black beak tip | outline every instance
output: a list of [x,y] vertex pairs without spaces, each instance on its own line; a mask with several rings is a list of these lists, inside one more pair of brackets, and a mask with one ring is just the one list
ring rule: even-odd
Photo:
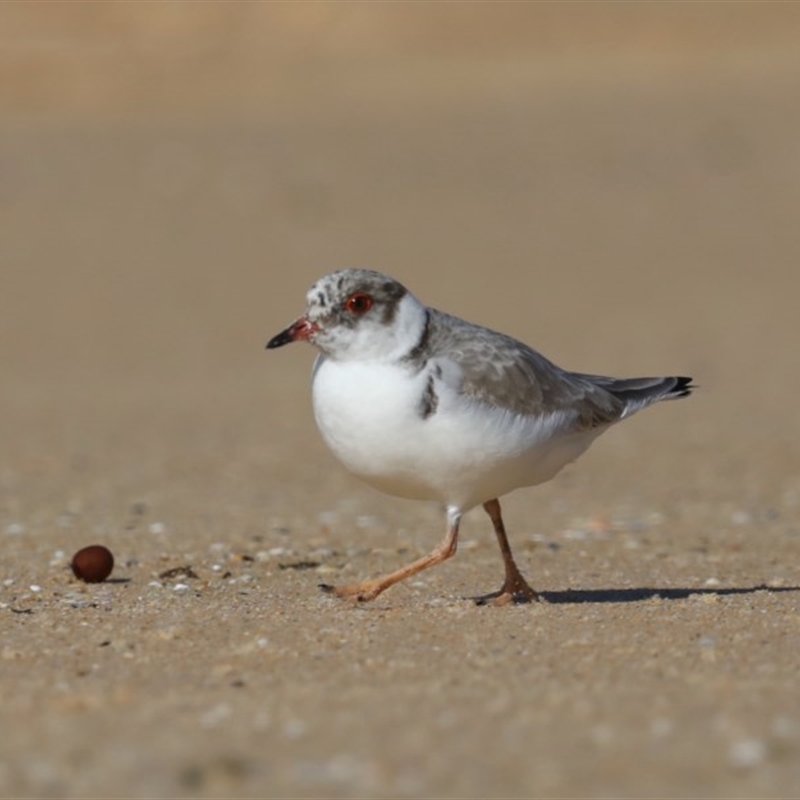
[[266,349],[274,349],[283,346],[292,342],[293,338],[290,332],[290,329],[287,329],[278,334],[268,341],[266,345]]

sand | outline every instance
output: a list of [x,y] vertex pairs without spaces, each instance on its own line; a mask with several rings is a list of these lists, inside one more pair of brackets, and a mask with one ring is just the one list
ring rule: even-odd
[[[427,39],[407,23],[394,50],[372,42],[351,8],[320,22],[312,14],[282,23],[311,48],[231,69],[230,49],[201,46],[212,34],[172,11],[172,28],[137,28],[146,58],[123,60],[127,38],[106,19],[54,33],[42,18],[20,22],[28,38],[4,39],[3,56],[28,82],[2,92],[5,119],[0,130],[0,543],[0,794],[5,797],[790,797],[800,793],[800,378],[797,357],[800,231],[800,66],[794,17],[771,27],[754,11],[717,47],[708,10],[697,41],[664,12],[630,24],[624,49],[610,34],[594,48],[591,25],[576,42],[529,50],[521,33],[485,52],[435,26]],[[439,508],[382,496],[348,476],[325,449],[314,427],[307,385],[313,349],[299,345],[267,353],[263,344],[302,311],[304,291],[321,273],[352,264],[390,272],[429,304],[520,337],[566,368],[619,375],[690,373],[701,387],[691,398],[651,408],[601,437],[585,456],[546,486],[516,492],[502,502],[519,563],[544,600],[526,607],[478,608],[470,598],[499,587],[503,567],[488,520],[479,508],[466,516],[457,557],[361,606],[322,595],[317,583],[355,580],[397,567],[434,547],[445,531]],[[94,542],[109,546],[117,560],[111,580],[92,586],[77,581],[68,567],[72,553]],[[248,33],[251,56],[260,35],[278,37],[261,17]],[[481,42],[482,7],[466,42]],[[110,71],[117,41],[122,68]]]

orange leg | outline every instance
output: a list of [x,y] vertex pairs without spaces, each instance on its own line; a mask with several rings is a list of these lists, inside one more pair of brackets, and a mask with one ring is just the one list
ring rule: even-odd
[[506,534],[502,518],[500,504],[496,498],[483,504],[485,510],[491,519],[504,561],[505,571],[505,580],[500,590],[477,599],[478,604],[504,605],[511,603],[525,603],[540,599],[538,595],[528,584],[520,572],[514,560]]
[[320,583],[319,588],[325,592],[344,598],[353,598],[359,601],[368,601],[372,600],[391,586],[421,571],[438,564],[446,560],[456,553],[458,534],[461,512],[454,508],[448,508],[447,512],[448,522],[448,529],[445,538],[433,551],[404,567],[379,577],[357,583],[336,586]]

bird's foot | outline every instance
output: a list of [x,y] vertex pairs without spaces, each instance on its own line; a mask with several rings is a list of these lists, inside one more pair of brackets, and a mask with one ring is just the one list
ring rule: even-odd
[[367,602],[372,600],[380,594],[384,587],[376,582],[367,580],[359,583],[339,585],[319,584],[318,588],[325,593],[344,599],[348,599],[359,602]]
[[537,592],[529,586],[522,576],[518,575],[511,580],[506,580],[500,590],[492,593],[475,598],[476,605],[486,605],[499,606],[525,604],[538,601],[540,598]]

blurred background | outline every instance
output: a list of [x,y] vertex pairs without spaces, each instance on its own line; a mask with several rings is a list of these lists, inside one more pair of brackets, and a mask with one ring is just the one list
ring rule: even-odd
[[[312,428],[307,386],[311,349],[264,353],[263,343],[302,311],[305,290],[319,275],[344,266],[368,266],[395,275],[427,303],[516,335],[568,368],[609,374],[690,373],[703,387],[679,419],[625,427],[609,446],[631,461],[679,437],[692,451],[692,488],[716,496],[794,492],[797,486],[798,383],[796,361],[800,178],[800,9],[792,4],[324,3],[77,3],[0,4],[0,346],[3,515],[10,521],[40,513],[42,491],[63,504],[109,494],[88,479],[66,487],[64,475],[80,462],[118,488],[152,495],[175,463],[171,493],[201,463],[215,488],[271,466],[288,480],[307,475],[324,482],[333,465]],[[288,463],[281,445],[299,448],[309,459]],[[263,501],[295,503],[282,487]],[[761,468],[767,460],[781,465],[780,481]],[[721,468],[737,478],[735,484],[718,484]]]
[[778,3],[577,3],[76,3],[0,4],[0,347],[3,450],[16,466],[41,456],[79,458],[123,442],[132,454],[182,426],[196,448],[206,435],[210,455],[225,441],[264,443],[284,431],[326,459],[311,428],[306,383],[311,352],[263,353],[263,342],[301,312],[306,287],[321,274],[345,266],[368,266],[391,273],[428,303],[512,333],[574,370],[620,374],[675,371],[695,374],[703,388],[682,420],[692,441],[727,448],[741,470],[780,452],[796,466],[796,356],[800,174],[800,7]]
[[[425,791],[622,796],[631,771],[674,796],[677,774],[689,796],[719,796],[719,776],[749,796],[787,796],[796,785],[797,741],[744,784],[730,765],[715,703],[743,703],[730,717],[748,725],[757,707],[768,727],[793,694],[745,675],[739,683],[676,681],[664,707],[682,716],[666,750],[640,734],[660,672],[641,673],[638,662],[673,653],[647,633],[662,630],[664,614],[644,627],[647,603],[545,606],[531,625],[550,625],[564,647],[606,653],[591,636],[611,636],[616,694],[565,673],[562,693],[558,649],[525,669],[554,665],[546,681],[481,668],[463,698],[444,692],[421,719],[407,700],[425,684],[419,672],[391,673],[391,664],[417,663],[386,615],[370,618],[387,656],[386,674],[397,674],[405,692],[386,702],[383,667],[365,677],[348,669],[374,656],[371,638],[352,663],[341,645],[367,619],[325,608],[333,662],[307,658],[317,651],[316,578],[258,562],[249,602],[234,585],[202,600],[167,606],[148,578],[180,560],[208,575],[217,552],[290,547],[299,561],[321,543],[365,568],[394,567],[437,542],[441,532],[439,510],[382,497],[349,478],[326,451],[313,426],[308,381],[312,349],[299,346],[266,353],[264,343],[302,312],[306,288],[322,274],[345,266],[371,266],[403,281],[424,302],[524,339],[565,368],[621,375],[692,374],[701,387],[691,399],[643,413],[602,439],[579,465],[535,492],[515,493],[503,506],[522,559],[547,589],[701,585],[708,578],[748,589],[768,580],[794,582],[800,504],[800,371],[797,362],[800,233],[800,4],[770,3],[0,2],[0,535],[3,535],[4,608],[33,584],[46,587],[36,617],[13,616],[15,639],[3,650],[3,703],[11,726],[0,783],[13,793],[89,796],[92,781],[135,789],[141,797],[191,793],[195,773],[176,785],[175,765],[225,746],[290,777],[308,772],[298,752],[318,758],[348,736],[334,736],[321,724],[298,745],[292,699],[309,721],[337,714],[337,695],[324,693],[337,680],[355,698],[347,731],[386,773],[413,776],[410,783],[326,783],[343,797],[393,786],[401,796]],[[111,666],[83,684],[82,616],[57,596],[71,590],[65,558],[92,540],[109,541],[132,582],[106,625],[128,626],[124,635],[147,655]],[[464,618],[472,639],[450,632],[453,617],[433,615],[433,602],[492,587],[482,583],[498,567],[482,515],[470,515],[463,525],[476,550],[437,573],[422,590],[398,588],[393,619],[431,599],[429,626],[412,621],[428,659],[483,651],[488,632]],[[254,688],[233,710],[223,743],[217,729],[201,733],[192,710],[211,702],[210,674],[228,658]],[[445,738],[438,712],[493,707],[495,696],[530,715],[522,737],[494,713],[492,727],[461,725]],[[619,723],[619,746],[576,738],[604,716],[580,706],[595,688],[613,722],[624,712],[640,726]],[[625,534],[640,551],[627,550],[621,534],[588,541],[568,537],[580,518],[633,519]],[[228,654],[228,642],[263,627],[286,647],[258,656]],[[261,702],[288,708],[286,734],[250,725],[251,712]],[[743,642],[731,662],[761,652],[769,678],[776,651],[791,665],[798,649]],[[186,630],[188,614],[196,614],[196,636],[159,640],[163,615]],[[671,603],[690,618],[668,630],[687,635],[698,607]],[[399,727],[422,744],[388,752]],[[516,695],[503,695],[492,675],[506,675]],[[551,715],[547,697],[563,698],[563,709]]]

